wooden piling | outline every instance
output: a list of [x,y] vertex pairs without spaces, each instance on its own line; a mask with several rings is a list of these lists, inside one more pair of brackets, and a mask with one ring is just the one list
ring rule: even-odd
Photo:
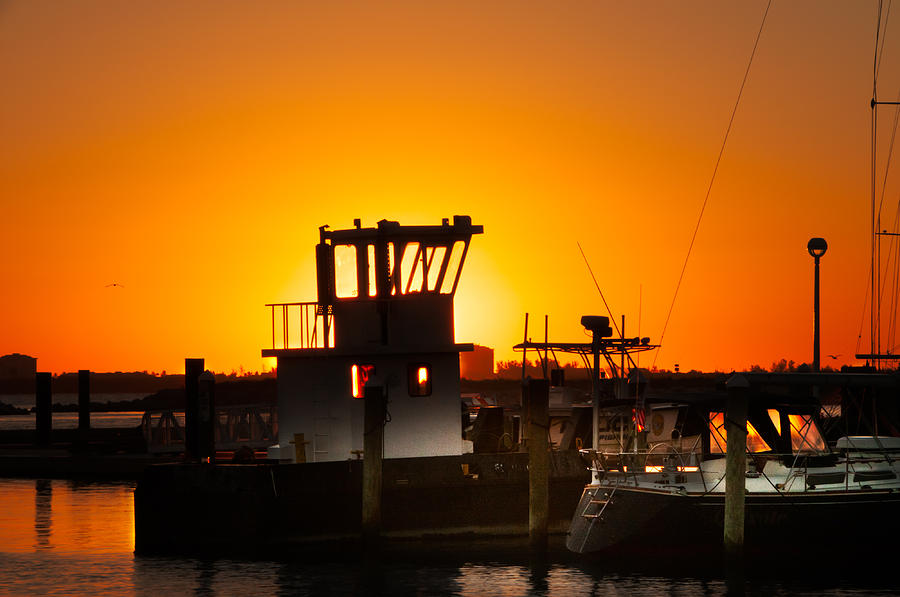
[[209,371],[205,371],[198,378],[198,423],[197,427],[198,437],[197,445],[198,449],[197,458],[202,462],[214,463],[216,454],[215,443],[216,414],[215,407],[215,375]]
[[199,377],[204,372],[204,358],[185,358],[185,375],[184,379],[185,389],[185,456],[186,460],[197,460],[199,456]]
[[51,389],[52,375],[48,372],[37,372],[35,379],[35,396],[36,424],[35,443],[39,446],[49,446],[51,442],[52,424],[52,387]]
[[86,434],[90,429],[90,370],[78,370],[78,428],[80,436]]
[[363,540],[367,543],[372,543],[379,537],[381,528],[382,478],[383,444],[385,417],[385,405],[384,388],[376,387],[365,387],[364,425],[362,511],[362,530]]
[[545,379],[529,379],[527,385],[527,402],[529,426],[528,436],[529,480],[529,541],[533,551],[546,551],[549,516],[549,463],[550,459],[548,439],[549,421],[549,381]]
[[746,455],[747,420],[749,383],[745,376],[736,373],[726,383],[728,395],[726,404],[725,423],[727,437],[726,456],[724,531],[724,547],[726,556],[739,557],[743,552],[744,542]]

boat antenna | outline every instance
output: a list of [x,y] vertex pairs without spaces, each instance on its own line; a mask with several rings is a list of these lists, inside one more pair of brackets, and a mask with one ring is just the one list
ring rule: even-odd
[[[637,336],[640,337],[641,324],[642,312],[642,283],[639,286],[639,294],[638,317],[638,331]],[[636,368],[639,370],[640,366],[640,353],[638,353],[637,356]]]
[[[664,324],[659,340],[660,347],[662,346],[665,334],[677,297],[696,238],[711,192],[727,141],[753,61],[772,1],[769,0],[766,7],[749,59],[739,90],[725,133],[706,193],[688,249],[670,306]],[[654,356],[653,367],[661,351],[657,350]]]
[[587,258],[580,244],[580,242],[576,241],[577,245],[594,283],[606,308],[610,321],[615,327],[617,333],[621,336],[621,333],[610,308],[606,300],[590,266]]

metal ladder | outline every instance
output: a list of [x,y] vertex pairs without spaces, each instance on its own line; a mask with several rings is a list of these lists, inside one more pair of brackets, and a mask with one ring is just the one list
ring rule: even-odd
[[[594,491],[584,509],[581,513],[582,517],[590,520],[588,528],[584,535],[581,547],[582,553],[590,537],[594,525],[597,521],[602,520],[602,516],[606,509],[613,501],[613,497],[619,485],[612,486],[612,490],[607,493],[603,499],[597,497],[602,488],[598,486]],[[589,511],[592,507],[595,508],[601,506],[599,511],[591,513]]]
[[[613,500],[613,498],[618,486],[615,484],[610,492],[606,494],[604,498],[598,498],[597,496],[602,488],[598,486],[592,495],[581,514],[583,518],[591,519],[591,525],[598,520],[600,520],[605,510]],[[591,507],[601,506],[598,512],[589,512]]]

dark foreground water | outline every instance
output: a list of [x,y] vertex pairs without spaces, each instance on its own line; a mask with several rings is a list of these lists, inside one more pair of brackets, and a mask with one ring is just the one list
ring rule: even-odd
[[71,481],[0,479],[0,594],[25,595],[309,595],[453,595],[476,596],[664,595],[683,596],[736,594],[761,595],[900,595],[900,551],[887,545],[888,563],[845,565],[853,546],[841,546],[837,529],[835,557],[826,563],[797,565],[784,561],[756,563],[739,579],[728,580],[719,568],[698,562],[673,566],[670,562],[584,562],[560,552],[539,563],[522,554],[493,557],[482,550],[470,558],[465,547],[440,555],[429,553],[370,562],[315,560],[285,554],[275,559],[211,559],[136,557],[133,551],[133,483],[88,483]]

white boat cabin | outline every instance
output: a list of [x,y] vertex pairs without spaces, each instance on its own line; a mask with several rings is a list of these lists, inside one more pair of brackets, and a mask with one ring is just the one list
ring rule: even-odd
[[341,461],[362,456],[365,388],[380,387],[388,400],[384,438],[384,458],[458,455],[471,450],[471,443],[463,440],[459,378],[459,352],[473,350],[473,345],[455,343],[453,300],[472,234],[484,231],[466,216],[456,216],[435,226],[402,226],[397,222],[382,220],[373,228],[362,228],[358,219],[354,228],[330,231],[323,225],[316,251],[318,297],[315,302],[269,304],[272,311],[272,348],[262,350],[263,356],[277,356],[278,394],[278,444],[269,449],[269,457],[280,461],[307,462]]

